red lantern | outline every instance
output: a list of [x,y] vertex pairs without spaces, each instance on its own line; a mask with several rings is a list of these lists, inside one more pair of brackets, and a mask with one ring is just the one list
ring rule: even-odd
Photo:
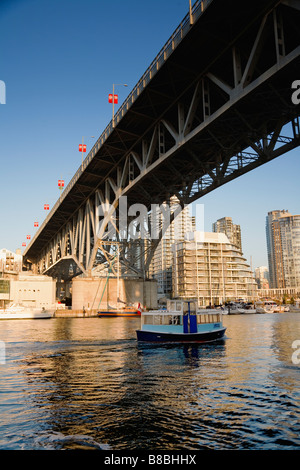
[[111,103],[117,104],[118,102],[118,95],[114,94],[109,94],[108,97],[108,102]]
[[44,204],[44,210],[49,210],[49,204]]
[[64,180],[58,180],[58,187],[63,188],[64,186]]
[[34,222],[34,227],[38,227],[39,226],[38,222]]
[[31,238],[30,234],[29,236],[28,234],[26,238],[28,239],[26,240],[28,240],[32,239]]
[[85,145],[79,144],[79,151],[82,152],[86,152],[86,145],[84,144]]
[[26,243],[24,241],[22,244],[23,247],[26,247]]

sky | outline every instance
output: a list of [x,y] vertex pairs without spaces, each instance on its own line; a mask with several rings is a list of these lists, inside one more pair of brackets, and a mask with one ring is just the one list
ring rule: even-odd
[[[119,104],[114,106],[117,110],[188,11],[190,0],[125,0],[106,1],[102,0],[0,0],[0,79],[6,84],[6,104],[0,104],[0,247],[15,251],[26,241],[26,234],[35,235],[34,222],[41,224],[47,214],[43,207],[46,202],[52,207],[59,197],[58,179],[63,179],[66,186],[81,164],[81,155],[77,149],[83,138],[88,152],[112,118],[112,108],[107,95],[112,92],[112,84],[128,84],[117,86],[115,91],[119,96]],[[223,216],[232,217],[233,222],[241,226],[243,252],[249,264],[251,259],[253,268],[267,264],[265,221],[268,211],[287,208],[292,214],[300,214],[299,201],[300,149],[296,149],[229,183],[198,200],[204,207],[204,231],[211,231],[212,223]]]

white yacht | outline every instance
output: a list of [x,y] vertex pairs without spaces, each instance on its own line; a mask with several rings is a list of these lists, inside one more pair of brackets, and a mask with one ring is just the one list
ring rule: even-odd
[[17,319],[48,319],[54,317],[54,310],[46,310],[44,307],[40,308],[34,308],[26,307],[21,304],[17,304],[15,303],[6,309],[0,310],[0,320]]

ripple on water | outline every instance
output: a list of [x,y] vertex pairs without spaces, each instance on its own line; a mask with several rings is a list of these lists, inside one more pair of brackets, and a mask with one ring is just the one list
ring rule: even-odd
[[292,325],[284,323],[293,321],[292,317],[238,318],[226,318],[229,338],[223,344],[200,346],[138,346],[135,340],[134,321],[123,322],[121,337],[115,320],[81,319],[65,322],[53,320],[32,330],[23,323],[19,330],[11,324],[7,339],[7,361],[0,374],[1,406],[0,449],[101,449],[107,446],[111,449],[196,450],[206,449],[294,449],[300,446],[299,377],[300,368],[289,362],[289,349],[298,327],[298,317]]

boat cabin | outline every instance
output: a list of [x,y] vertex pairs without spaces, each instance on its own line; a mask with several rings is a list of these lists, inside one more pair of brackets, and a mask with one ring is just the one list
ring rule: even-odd
[[142,311],[141,322],[142,331],[154,331],[174,333],[195,333],[203,331],[218,329],[222,327],[222,322],[221,313],[212,313],[200,311],[197,310],[197,302],[194,301],[171,300],[167,302],[167,309],[163,310]]

